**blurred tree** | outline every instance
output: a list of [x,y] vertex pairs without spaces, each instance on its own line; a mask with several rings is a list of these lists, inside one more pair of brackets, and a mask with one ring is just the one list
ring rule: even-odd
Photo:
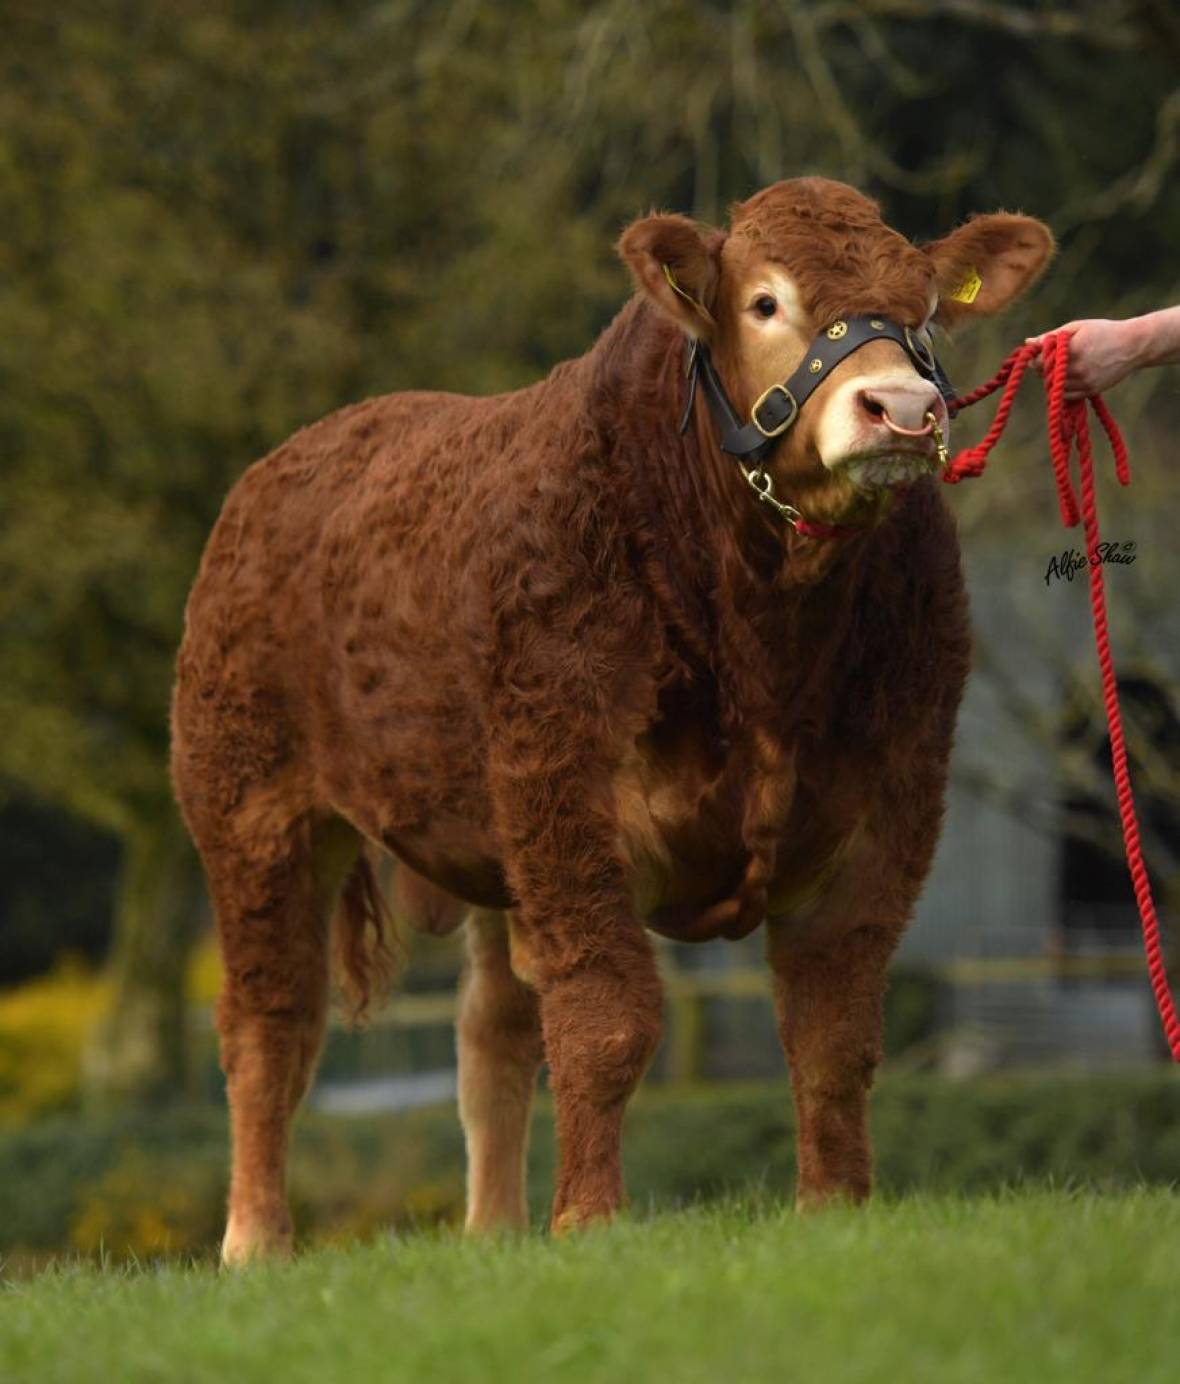
[[[0,65],[0,424],[5,510],[0,539],[0,778],[116,833],[124,851],[114,958],[119,994],[91,1066],[96,1089],[132,1096],[168,1093],[182,1080],[182,972],[195,917],[192,862],[170,801],[166,770],[168,692],[184,597],[223,493],[245,465],[299,425],[364,394],[417,385],[484,392],[513,387],[586,346],[626,292],[611,243],[627,219],[658,203],[721,219],[727,202],[783,175],[820,170],[864,185],[911,234],[936,235],[971,208],[1020,203],[1066,233],[1059,275],[1037,299],[1039,320],[1108,309],[1175,292],[1170,256],[1180,222],[1178,24],[1163,1],[1059,7],[951,0],[918,5],[905,0],[733,0],[438,2],[391,0],[178,0],[44,6],[9,0]],[[1016,506],[989,481],[988,506]]]
[[[295,300],[282,270],[200,198],[174,201],[178,154],[215,110],[223,70],[194,22],[187,68],[178,65],[163,14],[138,47],[108,21],[32,17],[14,28],[4,81],[0,189],[6,224],[0,304],[6,515],[0,542],[0,714],[5,724],[0,770],[7,779],[104,827],[122,842],[121,882],[117,894],[116,997],[91,1063],[94,1093],[158,1100],[183,1083],[183,975],[199,902],[189,846],[171,804],[167,778],[167,702],[180,610],[203,540],[224,490],[243,462],[304,418],[332,407],[347,350],[332,312],[311,312]],[[158,106],[178,82],[189,87],[191,125],[173,124]],[[232,28],[222,40],[228,62]]]
[[[117,841],[71,814],[17,798],[0,808],[0,990],[50,971],[60,953],[69,952],[97,964],[110,945],[114,883],[118,860]],[[68,862],[68,875],[62,868]]]

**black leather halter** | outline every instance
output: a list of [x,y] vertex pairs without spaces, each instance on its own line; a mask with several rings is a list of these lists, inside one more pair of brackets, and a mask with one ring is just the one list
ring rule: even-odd
[[838,319],[812,340],[798,369],[783,383],[770,386],[753,405],[749,422],[743,424],[735,412],[713,364],[707,347],[700,340],[691,341],[687,361],[688,397],[680,428],[682,435],[689,426],[698,379],[721,434],[720,449],[740,460],[744,467],[759,473],[772,451],[797,418],[800,409],[835,366],[861,347],[881,339],[891,339],[903,347],[920,375],[934,382],[953,417],[955,392],[931,350],[918,341],[912,330],[885,317],[864,315]]

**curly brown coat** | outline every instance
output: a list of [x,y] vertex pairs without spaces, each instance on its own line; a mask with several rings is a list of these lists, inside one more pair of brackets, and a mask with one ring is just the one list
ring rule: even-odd
[[[705,337],[739,407],[796,364],[743,350],[743,288],[770,263],[792,276],[802,313],[819,326],[839,312],[878,311],[920,326],[935,292],[979,267],[986,287],[976,309],[945,300],[943,318],[996,310],[1035,277],[1052,249],[1047,231],[1026,217],[980,217],[924,250],[885,227],[871,202],[842,185],[812,178],[774,185],[735,210],[730,231],[704,234],[682,217],[651,216],[627,230],[620,247],[640,290],[588,352],[527,389],[490,399],[415,392],[368,400],[307,427],[245,473],[224,504],[188,604],[172,714],[175,792],[206,865],[226,966],[219,1021],[233,1122],[233,1173],[224,1257],[232,1263],[291,1244],[283,1173],[290,1121],[314,1068],[328,1003],[328,920],[339,899],[343,958],[363,1005],[381,959],[381,911],[362,843],[380,845],[399,860],[396,908],[413,923],[441,932],[472,910],[459,1028],[460,1102],[470,1157],[470,1227],[523,1223],[523,1159],[531,1092],[542,1056],[550,1067],[560,1145],[554,1227],[610,1216],[622,1197],[619,1146],[622,1112],[660,1037],[661,989],[647,927],[684,940],[744,935],[766,919],[778,1010],[799,1111],[799,1201],[866,1195],[871,1177],[865,1097],[878,1059],[885,966],[914,907],[938,838],[955,716],[969,666],[969,629],[955,526],[933,478],[868,499],[815,455],[815,427],[847,361],[817,393],[773,463],[778,486],[823,519],[866,513],[873,522],[851,539],[803,539],[755,501],[699,399],[688,435],[679,436],[684,332]],[[898,365],[884,341],[863,349],[856,370]],[[688,297],[672,293],[667,264]]]

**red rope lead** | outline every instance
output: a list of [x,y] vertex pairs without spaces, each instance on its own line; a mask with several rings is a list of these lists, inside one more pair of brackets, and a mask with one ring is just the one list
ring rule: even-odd
[[1102,398],[1095,394],[1087,400],[1066,402],[1064,395],[1069,353],[1069,333],[1056,332],[1016,349],[990,381],[954,403],[957,409],[971,406],[1002,388],[1003,392],[991,427],[979,445],[960,452],[949,464],[942,478],[952,484],[983,473],[989,454],[1004,431],[1021,380],[1030,363],[1040,354],[1045,388],[1049,442],[1063,524],[1070,529],[1078,524],[1079,508],[1070,475],[1070,457],[1076,443],[1081,496],[1080,513],[1085,533],[1092,615],[1111,747],[1112,765],[1127,861],[1138,907],[1151,986],[1172,1058],[1180,1063],[1180,1022],[1170,990],[1163,959],[1159,924],[1143,859],[1128,767],[1116,677],[1111,656],[1102,564],[1097,550],[1100,540],[1095,493],[1092,448],[1086,404],[1091,404],[1111,444],[1118,481],[1125,486],[1130,479],[1127,449],[1118,428]]

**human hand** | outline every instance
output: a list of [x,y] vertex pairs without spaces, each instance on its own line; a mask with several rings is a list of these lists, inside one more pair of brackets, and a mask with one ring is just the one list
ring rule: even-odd
[[[1141,364],[1138,324],[1136,320],[1085,319],[1067,323],[1057,330],[1069,334],[1069,358],[1065,386],[1065,400],[1075,401],[1103,392],[1118,383]],[[1027,338],[1028,342],[1043,340],[1043,335]],[[1043,370],[1039,356],[1034,365],[1038,371]]]

